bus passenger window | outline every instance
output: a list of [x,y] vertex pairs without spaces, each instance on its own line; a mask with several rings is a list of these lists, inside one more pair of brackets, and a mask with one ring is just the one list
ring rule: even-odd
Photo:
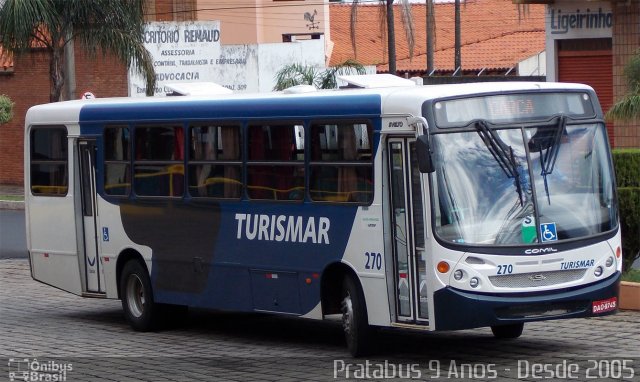
[[130,157],[130,135],[128,126],[107,126],[104,130],[104,143],[105,167],[104,176],[104,192],[109,195],[120,196],[129,196],[131,188]]
[[68,163],[67,132],[65,127],[39,127],[31,129],[30,142],[30,173],[31,191],[33,195],[48,196],[66,196],[68,188]]
[[370,144],[372,137],[372,129],[369,124],[358,122],[346,122],[341,121],[334,123],[314,123],[311,127],[311,142],[312,150],[311,154],[310,195],[312,200],[318,201],[365,204],[371,203],[373,199],[373,184],[372,149]]
[[304,126],[300,123],[290,123],[292,124],[264,125],[250,125],[248,131],[249,146],[247,170],[247,191],[250,199],[299,201],[303,200],[305,191],[304,184]]
[[189,156],[188,168],[189,190],[190,195],[194,197],[205,197],[235,199],[241,198],[242,192],[242,180],[241,171],[242,167],[241,156],[240,126],[199,125],[190,127]]
[[158,196],[179,197],[183,195],[184,181],[184,135],[182,126],[162,126],[142,127],[138,126],[135,130],[134,141],[135,152],[134,171],[134,189],[137,195],[144,196]]

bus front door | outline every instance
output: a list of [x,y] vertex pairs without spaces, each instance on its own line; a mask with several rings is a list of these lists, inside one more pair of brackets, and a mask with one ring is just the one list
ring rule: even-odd
[[96,197],[96,176],[95,165],[96,145],[94,140],[81,140],[78,144],[78,150],[80,169],[80,185],[83,219],[84,269],[86,284],[86,291],[92,293],[105,293],[105,286],[103,278],[103,273],[100,255],[100,247],[98,227],[98,219]]
[[425,231],[422,187],[417,162],[417,157],[414,138],[396,138],[388,140],[391,213],[393,257],[396,312],[396,318],[398,322],[406,322],[428,324],[428,301],[426,273]]

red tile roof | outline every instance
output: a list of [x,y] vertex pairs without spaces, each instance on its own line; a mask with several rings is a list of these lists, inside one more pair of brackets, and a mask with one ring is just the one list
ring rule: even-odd
[[[545,49],[544,5],[528,5],[526,10],[519,9],[509,0],[467,0],[461,8],[462,52],[462,65],[464,71],[495,70],[508,70],[524,59],[541,52]],[[377,65],[379,73],[388,71],[386,48],[386,40],[383,40],[380,28],[380,6],[376,4],[359,5],[356,32],[357,52],[353,52],[350,35],[351,4],[330,4],[331,39],[334,43],[329,65],[334,65],[353,58],[365,65]],[[415,39],[414,56],[410,60],[408,47],[403,27],[401,7],[394,6],[397,59],[397,69],[402,72],[417,73],[426,71],[426,24],[425,20],[426,6],[422,4],[412,4],[412,15],[415,27]],[[434,64],[438,72],[454,72],[454,8],[452,3],[435,3],[436,26],[435,53]],[[0,46],[0,72],[9,72],[13,70],[13,60],[10,54],[3,53]]]
[[[544,23],[545,9],[543,5],[530,5],[525,9],[520,9],[509,0],[468,0],[461,6],[462,58],[462,66],[464,71],[495,70],[506,71],[521,61],[545,50],[545,27]],[[356,42],[357,50],[353,51],[350,35],[350,26],[351,4],[332,4],[330,8],[331,26],[331,39],[335,42],[329,64],[334,65],[353,58],[365,65],[377,65],[379,73],[388,70],[386,43],[380,31],[380,5],[360,5],[357,15]],[[426,71],[426,4],[412,4],[412,15],[415,27],[415,43],[413,59],[409,59],[409,52],[402,20],[401,6],[394,6],[397,61],[398,71],[419,73]],[[454,5],[450,3],[435,3],[436,31],[434,64],[438,72],[454,72]]]

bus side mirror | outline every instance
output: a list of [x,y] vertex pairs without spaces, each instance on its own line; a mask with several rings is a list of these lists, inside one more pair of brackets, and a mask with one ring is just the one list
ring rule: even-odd
[[432,159],[429,140],[429,134],[418,136],[416,144],[417,157],[419,170],[422,173],[431,173],[435,171]]

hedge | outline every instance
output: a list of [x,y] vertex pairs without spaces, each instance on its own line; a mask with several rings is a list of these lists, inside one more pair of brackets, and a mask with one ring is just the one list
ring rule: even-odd
[[615,149],[613,152],[613,159],[616,175],[618,193],[621,231],[622,235],[623,265],[623,270],[629,270],[631,266],[640,256],[640,149]]
[[613,149],[613,159],[616,175],[618,187],[640,187],[640,149]]
[[9,97],[0,93],[0,125],[6,123],[12,119],[13,113],[13,103]]

